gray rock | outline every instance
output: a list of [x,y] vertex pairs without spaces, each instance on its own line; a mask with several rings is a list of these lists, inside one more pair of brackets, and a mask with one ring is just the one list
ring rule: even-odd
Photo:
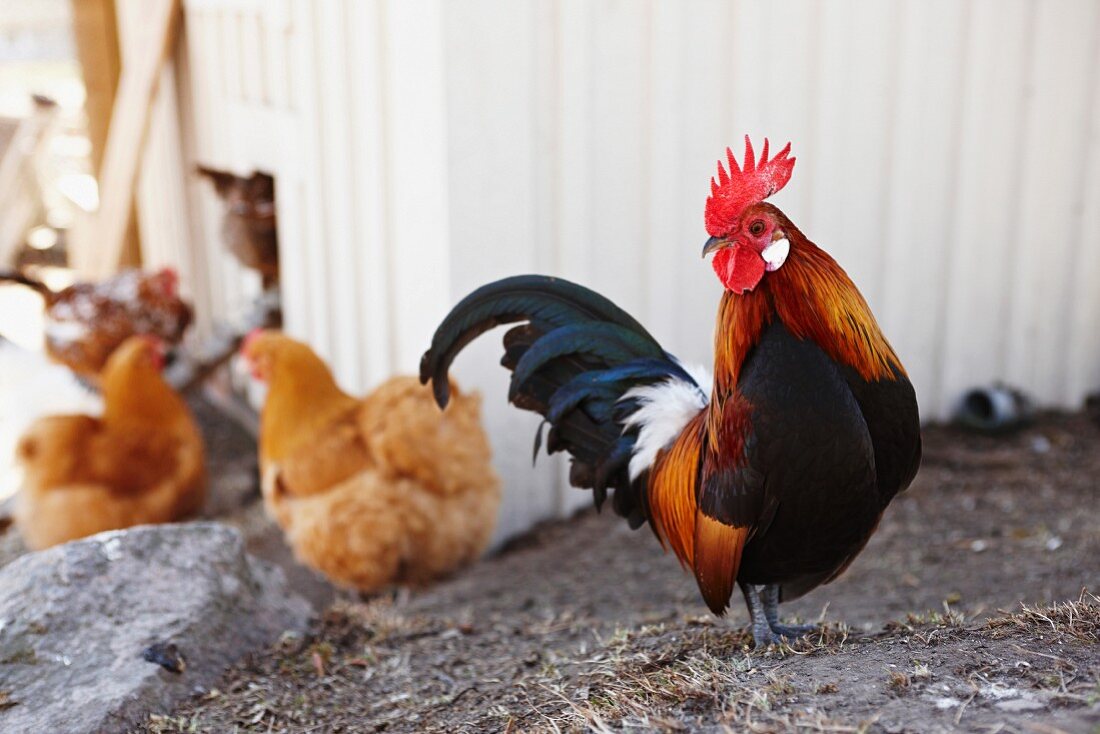
[[108,533],[22,557],[0,570],[0,732],[122,732],[151,712],[169,712],[174,703],[213,684],[230,662],[277,639],[284,630],[303,628],[311,612],[308,603],[287,590],[282,572],[247,556],[240,533],[222,524],[202,523],[140,527]]

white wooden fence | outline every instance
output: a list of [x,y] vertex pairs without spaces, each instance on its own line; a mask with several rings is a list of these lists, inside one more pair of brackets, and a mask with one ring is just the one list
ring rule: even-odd
[[[1073,407],[1100,384],[1100,3],[1090,0],[685,0],[186,0],[185,42],[157,117],[143,179],[141,224],[150,259],[180,264],[198,301],[203,324],[240,307],[257,286],[219,251],[215,197],[188,172],[195,162],[246,173],[259,168],[276,176],[288,330],[314,343],[350,389],[363,390],[394,371],[413,371],[435,325],[455,300],[490,279],[521,272],[557,273],[593,286],[632,311],[674,352],[694,361],[708,362],[718,284],[699,254],[703,240],[702,211],[714,163],[728,143],[736,148],[744,133],[792,144],[799,164],[775,203],[846,267],[866,295],[915,381],[925,418],[945,418],[964,388],[1000,378],[1025,388],[1047,405]],[[560,463],[530,469],[530,440],[536,420],[506,407],[498,341],[484,338],[459,359],[456,376],[485,393],[487,420],[508,490],[500,532],[508,534],[586,498],[564,488]],[[123,24],[140,22],[142,0],[124,0]]]

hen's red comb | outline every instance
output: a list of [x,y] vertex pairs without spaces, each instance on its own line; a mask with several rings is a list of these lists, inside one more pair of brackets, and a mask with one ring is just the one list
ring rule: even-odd
[[166,295],[173,297],[177,295],[180,281],[178,271],[172,267],[163,267],[151,276],[158,282]]
[[727,148],[729,172],[718,162],[717,182],[712,176],[711,183],[711,195],[707,200],[705,212],[705,223],[707,231],[711,236],[720,237],[726,235],[747,206],[760,202],[783,188],[789,180],[796,158],[789,158],[790,142],[772,158],[768,159],[769,143],[766,137],[758,164],[748,135],[746,135],[743,161],[740,167],[731,150]]
[[155,367],[159,371],[164,369],[167,346],[163,340],[156,336],[151,334],[142,334],[137,336],[146,346],[153,359]]
[[260,328],[254,328],[249,332],[241,342],[240,351],[243,355],[247,352],[259,337],[264,333],[264,329]]

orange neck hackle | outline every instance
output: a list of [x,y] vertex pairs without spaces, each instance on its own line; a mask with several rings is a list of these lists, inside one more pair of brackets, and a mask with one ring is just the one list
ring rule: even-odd
[[761,338],[764,328],[777,317],[795,337],[815,341],[834,362],[853,368],[864,380],[875,381],[905,374],[901,363],[883,334],[867,303],[847,274],[834,259],[807,239],[786,217],[779,213],[783,220],[783,229],[791,244],[790,254],[783,267],[767,275],[756,290],[742,294],[724,293],[719,307],[715,339],[715,401],[719,404],[734,391],[745,357]]
[[135,336],[129,338],[111,354],[102,372],[101,387],[104,400],[103,421],[109,425],[159,426],[178,418],[187,418],[187,410],[183,401],[163,378],[160,371],[163,363],[163,346],[158,340],[145,336]]
[[254,375],[268,383],[268,391],[261,417],[260,453],[262,462],[278,461],[296,449],[302,440],[316,433],[317,429],[357,405],[357,401],[339,388],[329,368],[310,347],[275,331],[265,331],[250,335],[241,352],[250,366]]

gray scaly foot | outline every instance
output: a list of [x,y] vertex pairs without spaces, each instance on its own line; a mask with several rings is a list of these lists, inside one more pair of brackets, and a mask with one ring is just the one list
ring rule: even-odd
[[764,604],[757,588],[750,584],[740,583],[740,587],[744,596],[751,617],[751,628],[755,649],[762,649],[779,641],[773,632],[766,616]]
[[818,625],[811,624],[799,625],[788,625],[778,622],[778,609],[780,588],[778,584],[771,584],[763,587],[762,591],[759,595],[761,599],[765,619],[771,633],[776,637],[791,641],[819,630]]

